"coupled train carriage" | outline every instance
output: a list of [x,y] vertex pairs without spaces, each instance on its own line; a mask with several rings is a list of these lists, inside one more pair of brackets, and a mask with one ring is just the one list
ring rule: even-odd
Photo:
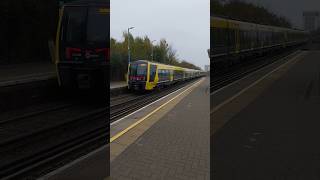
[[108,86],[108,80],[109,48],[109,22],[110,14],[109,1],[105,0],[80,0],[64,4],[60,9],[57,34],[56,38],[55,61],[59,84],[62,87],[68,89],[94,89],[98,88],[105,91]]
[[174,66],[157,63],[144,60],[139,60],[130,63],[128,67],[128,72],[127,76],[128,88],[131,90],[152,90],[156,88],[160,88],[166,86],[168,86],[180,81],[184,81],[203,76],[205,72],[198,70],[190,69]]
[[[249,55],[256,54],[267,53],[271,51],[277,50],[298,45],[305,43],[308,39],[307,32],[301,30],[270,26],[251,23],[245,22],[213,16],[211,16],[211,20],[210,27],[211,34],[210,47],[211,45],[210,54],[211,64],[216,65],[227,64],[234,63],[227,57],[245,57]],[[239,61],[240,58],[233,58],[233,59]]]

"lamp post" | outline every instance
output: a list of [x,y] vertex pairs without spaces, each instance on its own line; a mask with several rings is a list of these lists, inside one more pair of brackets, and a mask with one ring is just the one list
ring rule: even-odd
[[152,58],[152,62],[154,58],[153,44],[154,41],[155,41],[157,40],[153,40],[153,41],[151,41],[152,52],[151,56]]
[[128,63],[129,65],[131,60],[130,59],[130,29],[133,29],[135,27],[132,27],[128,28]]

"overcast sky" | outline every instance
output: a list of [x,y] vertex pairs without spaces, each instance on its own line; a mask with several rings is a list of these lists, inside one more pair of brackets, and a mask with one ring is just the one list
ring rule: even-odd
[[313,10],[320,11],[320,0],[245,0],[248,2],[253,2],[262,5],[272,11],[278,14],[280,14],[286,17],[291,21],[295,28],[296,27],[303,28],[303,17],[302,15],[303,11],[308,10],[306,11]]
[[157,40],[154,44],[159,42],[160,38],[165,38],[170,45],[176,50],[179,58],[184,59],[202,68],[210,62],[207,51],[210,47],[210,29],[209,25],[210,19],[210,1],[208,0],[111,0],[111,37],[123,41],[122,34],[129,27],[134,25],[135,29],[129,31],[134,36],[143,36],[147,35],[151,40]]

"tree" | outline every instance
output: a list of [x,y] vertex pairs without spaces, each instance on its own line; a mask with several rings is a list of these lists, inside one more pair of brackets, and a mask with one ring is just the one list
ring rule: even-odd
[[260,7],[251,3],[243,2],[245,1],[235,0],[229,1],[213,0],[211,4],[211,15],[221,16],[239,20],[243,21],[256,23],[261,24],[292,28],[290,27],[292,27],[290,22],[285,18],[275,14],[263,7]]

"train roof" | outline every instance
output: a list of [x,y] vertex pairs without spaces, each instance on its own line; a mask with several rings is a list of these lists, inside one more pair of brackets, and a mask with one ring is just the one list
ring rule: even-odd
[[240,28],[249,29],[253,27],[258,27],[265,29],[281,30],[301,32],[306,33],[306,31],[297,29],[295,28],[289,28],[274,26],[262,24],[259,24],[250,22],[242,21],[235,19],[223,17],[217,16],[211,16],[211,21],[210,26],[212,27],[213,25],[212,20],[215,19],[219,20],[226,23],[228,22],[232,24],[232,23],[237,25],[242,27]]
[[[213,15],[213,17],[211,14],[211,18],[218,18],[227,20],[231,20],[244,23],[256,24],[261,25],[275,27],[281,27],[279,26],[273,26],[268,24],[258,23],[260,24],[248,21],[246,21],[232,17],[224,16],[217,15]],[[285,28],[287,27],[283,27],[281,28]]]
[[161,65],[174,68],[180,68],[184,70],[191,71],[200,71],[202,70],[191,69],[178,66],[170,65],[156,62],[147,60],[137,60],[132,62],[143,62],[150,63],[158,65]]
[[109,7],[110,3],[110,0],[78,0],[70,2],[64,4],[64,6],[72,6],[79,5],[77,6],[82,5],[108,5]]

